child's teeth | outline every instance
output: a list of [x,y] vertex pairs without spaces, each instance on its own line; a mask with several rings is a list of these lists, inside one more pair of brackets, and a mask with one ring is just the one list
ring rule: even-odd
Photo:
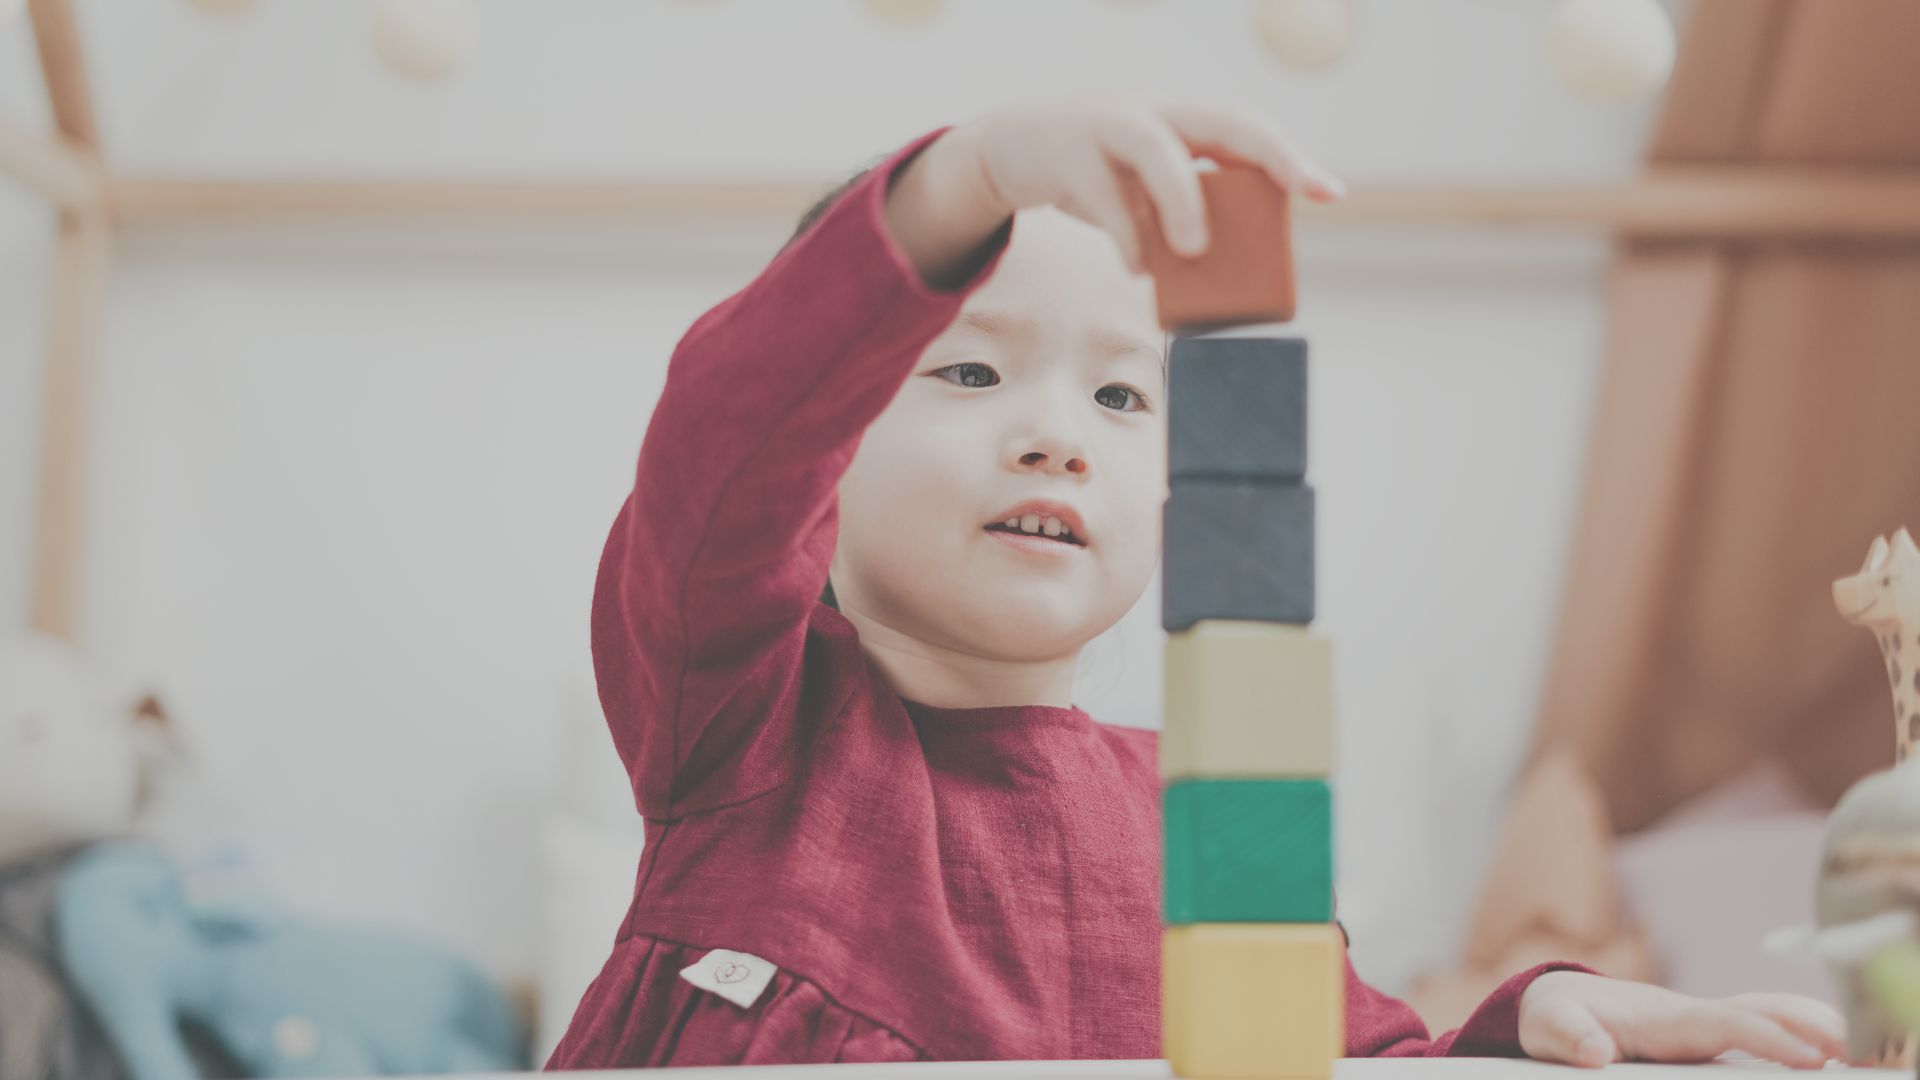
[[1044,522],[1044,530],[1046,536],[1053,537],[1058,537],[1064,529],[1059,519],[1052,517],[1047,517]]
[[1039,515],[1030,513],[1021,517],[1019,526],[1022,531],[1029,533],[1036,533],[1039,531],[1040,521]]
[[1010,517],[1005,523],[1006,527],[1013,529],[1018,529],[1020,526],[1020,517]]

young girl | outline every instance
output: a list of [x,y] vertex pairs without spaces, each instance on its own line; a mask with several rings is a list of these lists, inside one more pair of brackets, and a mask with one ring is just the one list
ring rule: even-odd
[[[1137,179],[1178,252],[1198,253],[1208,241],[1193,156],[1250,163],[1306,198],[1337,198],[1338,185],[1253,115],[1206,107],[1073,104],[1005,110],[914,142],[843,190],[751,284],[697,321],[677,349],[640,453],[637,478],[604,550],[593,612],[594,657],[602,703],[647,827],[632,909],[548,1068],[960,1059],[1154,1058],[1159,1056],[1160,792],[1154,731],[1105,726],[1071,704],[1077,654],[1140,597],[1156,565],[1165,482],[1162,344],[1124,192]],[[1431,1040],[1414,1012],[1347,973],[1349,1055],[1530,1055],[1593,1066],[1624,1058],[1695,1060],[1735,1049],[1810,1068],[1841,1052],[1839,1016],[1811,999],[1764,994],[1711,1002],[1553,964],[1514,976],[1459,1030]]]

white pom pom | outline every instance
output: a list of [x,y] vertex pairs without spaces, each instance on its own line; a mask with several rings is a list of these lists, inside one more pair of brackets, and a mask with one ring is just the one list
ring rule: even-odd
[[1352,12],[1348,0],[1262,0],[1257,12],[1259,32],[1265,46],[1277,60],[1288,67],[1310,71],[1325,69],[1339,61],[1347,53],[1352,37]]
[[881,23],[902,28],[918,27],[931,21],[939,12],[942,0],[865,0],[865,5],[871,15]]
[[206,13],[224,17],[242,14],[256,6],[256,0],[189,0],[195,7]]
[[1557,14],[1551,37],[1552,60],[1562,80],[1579,96],[1598,102],[1622,102],[1650,94],[1663,85],[1673,66],[1676,44],[1673,24],[1657,0],[1566,0]]
[[443,78],[455,70],[472,52],[477,36],[477,18],[470,0],[381,0],[374,13],[372,36],[375,52],[395,74],[421,82]]
[[0,28],[5,27],[18,19],[24,9],[26,0],[0,0]]

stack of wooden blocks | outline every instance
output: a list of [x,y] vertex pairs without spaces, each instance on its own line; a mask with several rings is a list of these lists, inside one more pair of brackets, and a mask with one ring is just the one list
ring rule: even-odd
[[1190,332],[1193,326],[1291,317],[1292,287],[1283,198],[1256,175],[1242,191],[1208,187],[1215,282],[1266,280],[1268,296],[1225,297],[1218,283],[1191,293],[1211,305],[1199,315],[1182,303],[1178,264],[1156,266],[1163,324],[1182,332],[1171,349],[1168,396],[1170,493],[1165,512],[1163,623],[1167,631],[1165,717],[1160,744],[1164,829],[1163,1053],[1180,1077],[1328,1077],[1344,1046],[1344,938],[1333,912],[1334,835],[1331,796],[1335,725],[1331,645],[1308,629],[1314,614],[1314,490],[1306,483],[1307,347],[1298,337],[1221,336]]

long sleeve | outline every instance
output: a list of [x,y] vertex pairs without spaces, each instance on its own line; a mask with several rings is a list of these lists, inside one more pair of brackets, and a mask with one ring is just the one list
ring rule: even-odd
[[1405,1057],[1430,1056],[1481,1057],[1525,1057],[1520,1045],[1518,1025],[1520,997],[1539,975],[1558,970],[1591,971],[1582,965],[1570,963],[1548,963],[1523,971],[1501,984],[1475,1011],[1461,1028],[1431,1039],[1426,1026],[1410,1006],[1375,989],[1361,981],[1349,961],[1347,968],[1346,999],[1347,1057]]
[[888,183],[938,132],[905,147],[870,173],[746,287],[698,319],[678,345],[641,448],[634,486],[614,524],[599,567],[592,616],[593,655],[601,703],[642,813],[660,821],[739,802],[771,790],[791,776],[803,753],[799,715],[834,703],[812,700],[805,685],[807,630],[826,580],[837,529],[837,486],[866,428],[899,390],[924,348],[952,322],[968,290],[988,276],[1011,234],[1011,222],[992,238],[972,282],[949,293],[928,288],[887,230],[883,214]]

